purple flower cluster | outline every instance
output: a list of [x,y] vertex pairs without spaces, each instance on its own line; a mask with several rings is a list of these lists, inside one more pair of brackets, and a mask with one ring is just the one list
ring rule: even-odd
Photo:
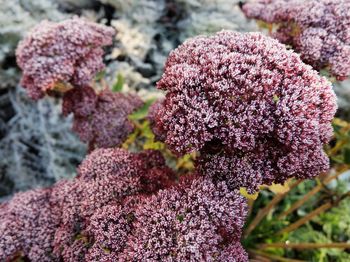
[[55,208],[51,199],[51,189],[35,190],[16,194],[11,201],[0,206],[0,261],[15,261],[17,257],[25,256],[32,261],[52,261],[52,244],[55,231],[59,223],[59,214]]
[[140,98],[134,95],[127,95],[120,93],[115,93],[107,89],[98,94],[89,86],[80,87],[74,88],[64,94],[62,107],[64,116],[70,113],[74,114],[73,130],[77,133],[82,141],[90,144],[91,148],[98,147],[107,148],[121,145],[127,137],[134,129],[133,123],[128,119],[128,115],[130,114],[138,108],[142,106],[143,102]]
[[[130,153],[121,149],[99,149],[92,152],[79,167],[77,177],[70,181],[62,181],[48,189],[30,191],[18,194],[9,202],[0,206],[1,217],[0,222],[0,260],[5,261],[21,257],[34,261],[182,261],[247,261],[247,255],[239,242],[247,211],[245,199],[236,191],[229,190],[224,182],[215,184],[206,178],[194,176],[187,177],[174,185],[174,175],[158,151],[147,151],[140,153]],[[157,180],[156,186],[150,185]]]
[[350,18],[350,2],[346,0],[311,0],[307,1],[301,0],[257,0],[246,3],[243,7],[243,10],[248,17],[258,19],[268,23],[279,25],[278,30],[272,34],[283,43],[290,45],[301,54],[301,58],[318,70],[324,68],[329,67],[330,72],[339,80],[343,80],[350,75],[350,32],[349,28]]
[[[67,256],[71,258],[79,253],[78,249],[85,250],[86,246],[82,233],[86,228],[89,218],[98,210],[106,205],[114,204],[120,204],[126,196],[138,193],[149,192],[148,172],[154,171],[155,169],[164,170],[164,176],[169,175],[169,170],[163,162],[154,160],[160,158],[159,153],[151,151],[138,154],[131,154],[121,149],[101,149],[95,151],[86,158],[79,168],[77,178],[71,181],[61,181],[50,189],[29,191],[25,193],[19,193],[9,202],[0,207],[0,261],[8,260],[22,255],[33,261],[53,261],[57,258]],[[145,153],[149,156],[150,162],[146,162]]]
[[196,166],[200,172],[213,178],[225,181],[233,188],[244,186],[251,192],[257,189],[258,185],[284,181],[291,177],[306,178],[313,177],[328,169],[328,159],[322,148],[329,140],[332,134],[331,122],[336,110],[336,99],[329,82],[310,67],[302,62],[297,54],[289,50],[277,41],[258,33],[241,33],[222,31],[211,37],[200,36],[189,40],[170,53],[162,79],[157,84],[159,88],[167,91],[165,100],[155,108],[152,114],[152,122],[158,138],[162,138],[171,150],[179,155],[199,150],[200,156]]
[[181,183],[177,187],[162,191],[146,200],[143,204],[139,205],[134,214],[135,228],[127,242],[125,249],[121,256],[124,261],[236,261],[248,261],[247,255],[239,242],[242,228],[244,224],[247,211],[247,207],[244,198],[236,191],[230,191],[224,183],[214,184],[209,180],[196,177],[192,180],[187,180]]
[[97,72],[101,71],[104,67],[102,58],[103,52],[102,47],[112,44],[114,32],[112,28],[97,24],[78,17],[73,18],[59,23],[44,21],[33,28],[25,39],[21,41],[16,51],[17,61],[18,65],[23,71],[21,85],[26,88],[30,97],[34,99],[42,98],[48,90],[53,89],[55,85],[61,83],[76,86],[80,86],[88,84],[93,78]]
[[[64,245],[61,254],[66,261],[76,261],[73,259],[79,259],[83,261],[210,261],[248,261],[247,255],[240,243],[240,236],[247,212],[247,206],[243,197],[236,191],[230,191],[224,183],[215,185],[210,181],[203,178],[193,177],[173,187],[162,190],[157,194],[149,195],[136,195],[127,197],[120,203],[113,202],[97,209],[86,221],[86,225],[74,240]],[[66,236],[73,234],[61,233],[60,235]]]
[[114,29],[94,23],[78,17],[73,18],[59,23],[44,21],[37,25],[19,45],[16,52],[18,65],[23,69],[22,84],[28,91],[29,96],[34,99],[39,99],[51,90],[62,84],[71,88],[69,91],[56,89],[64,92],[63,109],[63,115],[74,113],[74,120],[73,129],[79,136],[82,141],[89,143],[91,149],[98,147],[108,147],[119,146],[134,129],[132,122],[128,120],[128,115],[143,104],[137,96],[113,93],[107,89],[98,94],[88,85],[98,71],[102,70],[104,66],[102,58],[103,52],[103,46],[110,45],[114,34]]

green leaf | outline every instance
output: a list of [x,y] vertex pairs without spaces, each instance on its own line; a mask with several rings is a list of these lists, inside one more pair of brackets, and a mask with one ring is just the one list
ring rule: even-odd
[[350,148],[344,148],[344,155],[343,153],[344,157],[344,163],[346,164],[350,164]]
[[122,90],[124,83],[124,77],[120,74],[117,75],[117,80],[115,84],[113,85],[112,90],[114,92],[120,92]]
[[101,70],[103,71],[98,72],[95,77],[95,81],[99,81],[104,77],[106,72],[104,71],[106,70]]
[[181,215],[177,215],[176,219],[177,217],[177,221],[178,220],[181,222],[183,222],[184,218],[184,216],[180,214]]
[[149,107],[151,106],[156,99],[157,98],[153,98],[148,100],[143,104],[143,106],[133,113],[129,115],[129,119],[132,120],[140,120],[146,118],[146,117],[148,114]]

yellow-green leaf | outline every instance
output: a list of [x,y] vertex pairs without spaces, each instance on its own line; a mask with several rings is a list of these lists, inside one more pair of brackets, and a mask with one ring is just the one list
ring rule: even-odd
[[113,85],[112,90],[114,92],[120,92],[122,90],[124,83],[124,77],[120,74],[117,75],[117,80],[115,84]]
[[283,184],[285,185],[279,184],[277,184],[273,183],[272,185],[268,186],[269,190],[276,194],[282,194],[288,192],[290,189],[288,183]]
[[240,190],[240,194],[246,198],[252,200],[256,200],[259,194],[259,192],[257,192],[253,194],[249,194],[246,189],[247,188],[241,187]]
[[151,106],[156,99],[157,98],[153,98],[146,101],[145,102],[143,106],[133,113],[129,115],[129,119],[132,120],[140,120],[145,118],[148,114],[149,107]]

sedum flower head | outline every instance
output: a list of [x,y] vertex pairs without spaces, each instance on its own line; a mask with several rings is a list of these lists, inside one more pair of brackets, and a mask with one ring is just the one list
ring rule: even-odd
[[[153,169],[164,161],[151,151],[139,154],[131,154],[119,149],[101,149],[93,152],[79,168],[79,176],[71,181],[61,181],[49,189],[28,191],[17,195],[10,201],[0,206],[1,215],[0,222],[0,259],[5,261],[21,257],[35,261],[197,261],[227,261],[228,258],[238,262],[247,261],[247,255],[239,241],[247,210],[245,199],[236,191],[229,190],[224,182],[215,184],[206,178],[194,176],[181,181],[179,185],[163,189],[150,195],[137,180],[149,168]],[[134,183],[125,184],[129,177],[134,177]],[[150,163],[144,162],[148,155]],[[86,173],[91,167],[92,173]]]
[[153,115],[154,128],[160,135],[172,151],[180,155],[198,150],[201,155],[197,164],[201,172],[215,179],[226,180],[231,187],[248,186],[253,192],[260,183],[282,182],[293,175],[300,178],[312,177],[328,168],[328,160],[322,149],[323,145],[328,142],[332,134],[331,122],[336,110],[336,99],[329,81],[322,77],[308,65],[304,64],[298,55],[275,40],[258,33],[239,33],[228,31],[223,31],[211,36],[200,36],[189,40],[170,53],[162,79],[157,84],[159,88],[167,91],[166,97],[157,111]]
[[88,117],[93,114],[98,100],[98,96],[93,88],[89,86],[85,86],[83,87],[77,87],[70,90],[65,93],[63,97],[62,108],[62,112],[65,117],[71,113],[73,113],[77,117]]
[[242,262],[249,261],[248,258],[248,256],[246,252],[242,246],[240,242],[232,242],[232,243],[223,249],[218,258],[217,261],[227,261]]
[[114,204],[107,205],[97,210],[89,220],[86,232],[89,238],[93,240],[93,246],[89,251],[87,257],[95,256],[95,260],[100,260],[105,257],[119,255],[124,249],[131,233],[134,229],[135,214],[135,210],[139,204],[143,201],[144,197],[140,196],[132,196],[125,199],[120,205]]
[[87,142],[93,147],[100,147],[105,148],[109,147],[120,146],[131,132],[134,130],[134,126],[128,118],[129,115],[143,104],[141,99],[134,95],[128,95],[120,93],[115,93],[107,89],[96,95],[94,91],[89,85],[82,88],[74,88],[65,93],[63,101],[63,113],[66,115],[70,113],[74,114],[73,130],[77,133],[82,141]]
[[[151,194],[169,185],[173,175],[169,168],[165,166],[165,161],[160,154],[154,151],[147,151],[140,153],[130,153],[121,149],[109,148],[95,150],[87,157],[79,167],[77,180],[73,184],[57,189],[56,195],[63,195],[61,202],[63,220],[55,235],[55,252],[58,256],[66,254],[61,250],[67,250],[68,254],[77,254],[81,257],[86,257],[87,262],[94,257],[98,261],[102,261],[121,249],[117,247],[119,239],[124,239],[129,231],[122,232],[116,230],[127,230],[126,225],[128,218],[133,206],[138,202],[137,195]],[[153,186],[153,172],[157,172],[159,181]],[[85,241],[85,246],[94,245],[91,249],[81,249],[81,240]],[[105,249],[115,252],[107,255]],[[113,212],[120,209],[120,215]],[[114,223],[122,223],[117,225]],[[101,251],[98,247],[102,247]]]
[[280,26],[273,35],[283,43],[290,45],[301,54],[301,58],[318,70],[324,68],[329,67],[331,73],[339,79],[337,80],[343,80],[350,75],[350,31],[348,25],[350,21],[350,2],[346,0],[312,0],[308,1],[300,0],[259,0],[249,2],[243,6],[243,10],[248,17],[262,20],[268,23],[278,24]]
[[111,45],[114,33],[114,29],[94,23],[78,17],[75,17],[58,23],[47,21],[43,21],[32,29],[24,40],[21,41],[16,51],[17,62],[23,73],[21,85],[26,88],[30,97],[34,99],[38,99],[44,96],[47,91],[54,88],[57,83],[71,84],[74,86],[81,86],[87,84],[94,77],[96,73],[102,70],[104,66],[102,58],[103,52],[102,46]]
[[23,193],[17,193],[11,201],[0,207],[1,216],[0,219],[0,261],[12,261],[18,256],[23,256],[27,258],[31,261],[53,261],[55,257],[51,255],[54,232],[59,222],[59,214],[53,209],[52,202],[50,198],[51,189],[45,190],[34,190]]
[[218,260],[222,252],[230,247],[231,257],[240,258],[234,261],[247,261],[247,256],[243,248],[234,248],[230,245],[240,246],[239,239],[246,215],[246,204],[244,198],[236,191],[230,191],[223,182],[215,185],[210,180],[195,177],[193,181],[184,181],[177,187],[161,191],[156,195],[146,199],[143,203],[137,207],[134,214],[135,218],[134,228],[123,252],[120,256],[125,261],[198,261],[228,261],[223,257]]
[[132,225],[133,213],[123,210],[122,206],[116,205],[107,205],[102,208],[91,217],[87,231],[94,237],[95,244],[100,246],[103,248],[119,252],[123,247],[132,229]]
[[[43,190],[35,190],[17,194],[12,200],[0,206],[0,261],[5,261],[23,256],[33,261],[80,261],[84,260],[85,256],[97,256],[96,245],[117,250],[117,242],[125,238],[128,232],[125,227],[130,220],[129,214],[139,202],[140,196],[154,193],[168,185],[173,177],[160,155],[152,150],[141,153],[129,153],[122,149],[114,149],[99,149],[94,151],[83,161],[78,170],[78,175],[75,179],[68,181],[60,181],[50,188]],[[161,181],[167,181],[163,184],[159,183],[155,186],[150,186],[156,170]],[[161,178],[162,169],[166,178]],[[95,249],[91,248],[95,243]]]

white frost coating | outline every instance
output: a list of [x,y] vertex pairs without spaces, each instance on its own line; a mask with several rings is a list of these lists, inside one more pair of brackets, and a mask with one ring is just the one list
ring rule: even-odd
[[[17,88],[0,97],[4,102],[6,100],[10,102],[9,108],[12,107],[14,111],[13,116],[4,126],[4,137],[0,136],[0,196],[11,191],[25,190],[31,188],[47,186],[62,178],[72,177],[74,175],[76,166],[82,159],[85,154],[85,146],[71,131],[71,118],[64,118],[61,113],[61,107],[57,100],[49,98],[34,102],[29,99],[21,87]],[[10,184],[14,183],[12,188]]]

